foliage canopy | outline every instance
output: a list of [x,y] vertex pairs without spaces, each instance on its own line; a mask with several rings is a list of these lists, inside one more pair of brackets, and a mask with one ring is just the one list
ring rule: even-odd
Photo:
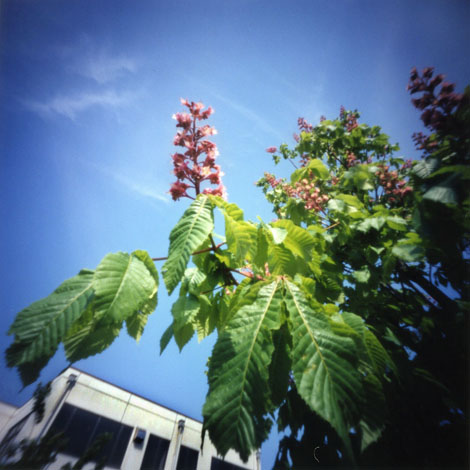
[[[258,182],[278,218],[270,223],[245,221],[242,209],[224,200],[215,144],[203,138],[216,133],[209,125],[198,127],[197,122],[208,118],[213,110],[182,99],[189,112],[174,115],[180,129],[174,140],[185,152],[172,155],[177,179],[170,190],[174,199],[188,197],[194,199],[170,234],[169,252],[160,273],[170,294],[179,286],[179,296],[172,308],[173,320],[160,341],[162,352],[173,337],[181,350],[196,332],[199,340],[216,331],[218,338],[208,364],[209,391],[203,408],[204,428],[222,456],[234,448],[244,460],[264,442],[274,421],[286,435],[280,443],[276,468],[316,464],[313,448],[322,445],[318,460],[343,465],[462,465],[466,458],[465,426],[467,413],[466,390],[469,269],[470,90],[456,95],[454,87],[428,68],[421,75],[413,69],[409,88],[431,134],[413,136],[424,157],[416,162],[396,157],[398,149],[378,127],[359,123],[359,112],[342,110],[337,120],[322,119],[315,127],[300,118],[295,147],[267,148],[277,163],[287,159],[296,167],[288,180],[267,173]],[[94,271],[84,270],[58,287],[52,294],[21,311],[8,332],[16,338],[6,353],[9,367],[17,367],[24,384],[32,383],[62,341],[70,362],[104,351],[113,341],[125,323],[129,334],[138,340],[156,304],[159,278],[154,261],[146,251],[107,254]],[[216,246],[212,237],[215,211],[219,211],[225,222],[225,240]],[[216,189],[200,190],[203,182],[218,185]],[[194,188],[195,198],[187,193]]]

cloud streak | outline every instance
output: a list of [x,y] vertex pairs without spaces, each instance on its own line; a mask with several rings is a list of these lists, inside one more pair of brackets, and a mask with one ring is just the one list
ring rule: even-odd
[[132,103],[136,97],[134,93],[126,92],[118,92],[114,90],[106,90],[101,92],[84,92],[68,95],[60,95],[55,97],[48,101],[43,102],[37,101],[29,101],[23,100],[23,105],[28,109],[43,117],[50,117],[54,115],[62,115],[74,121],[78,114],[95,107],[110,109],[117,109],[128,105]]
[[98,171],[113,180],[121,186],[139,196],[168,204],[170,200],[166,193],[158,189],[155,184],[149,185],[142,182],[147,176],[144,177],[137,175],[132,176],[128,173],[119,172],[106,166],[98,164],[94,162],[82,159],[78,159],[79,162]]
[[139,183],[125,175],[110,171],[105,170],[108,175],[112,176],[115,181],[121,184],[131,191],[141,196],[149,198],[158,201],[166,203],[170,203],[169,197],[162,194],[156,190],[152,187]]
[[279,139],[282,139],[282,135],[271,126],[260,116],[251,109],[217,93],[211,92],[215,98],[222,102],[226,104],[252,122],[258,127],[264,131],[264,132],[269,133]]
[[114,57],[101,52],[100,54],[88,56],[76,62],[75,66],[71,66],[71,70],[80,75],[93,80],[100,84],[104,84],[115,80],[125,76],[127,74],[137,72],[137,65],[135,61],[128,57],[123,56],[119,57]]

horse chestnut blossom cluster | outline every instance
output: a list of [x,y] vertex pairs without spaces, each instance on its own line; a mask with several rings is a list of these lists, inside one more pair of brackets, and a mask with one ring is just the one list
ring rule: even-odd
[[299,117],[297,121],[298,126],[300,131],[303,131],[309,133],[313,131],[313,125],[312,125],[305,120],[305,118],[301,117]]
[[181,129],[174,137],[174,145],[182,147],[186,150],[181,153],[174,153],[172,157],[174,167],[173,172],[177,179],[172,185],[169,192],[175,201],[182,197],[195,198],[186,193],[188,189],[193,188],[197,196],[201,191],[201,185],[205,181],[218,187],[214,188],[205,188],[201,193],[215,195],[226,198],[226,190],[221,181],[222,173],[219,165],[214,163],[219,153],[215,144],[204,138],[218,133],[215,129],[208,125],[197,126],[198,121],[206,120],[215,111],[209,106],[205,111],[203,103],[197,102],[190,102],[181,98],[181,103],[188,108],[189,112],[176,113],[172,116],[177,122],[176,127]]
[[[411,187],[407,185],[407,181],[401,178],[397,170],[391,171],[389,165],[379,164],[379,169],[376,173],[380,183],[383,188],[386,195],[389,196],[389,200],[391,203],[395,202],[414,190]],[[412,166],[411,160],[407,160],[400,169],[404,170]]]
[[[411,69],[410,80],[407,89],[411,94],[422,93],[420,97],[412,99],[412,103],[417,109],[422,110],[421,119],[426,127],[430,128],[433,131],[442,131],[452,124],[452,114],[455,108],[459,106],[464,98],[463,94],[454,93],[455,85],[452,83],[444,81],[445,75],[439,74],[433,77],[434,71],[433,67],[428,67],[422,70],[421,77],[416,68]],[[413,139],[418,149],[431,153],[437,145],[437,142],[431,140],[421,132],[413,134]],[[439,93],[436,91],[440,85]]]
[[343,122],[344,126],[348,132],[350,132],[357,127],[358,127],[358,123],[357,120],[359,116],[357,112],[347,112],[343,105],[340,108],[340,118]]
[[265,179],[270,184],[273,189],[280,185],[281,185],[282,190],[289,198],[297,198],[303,200],[305,204],[305,209],[317,212],[323,210],[324,206],[328,202],[329,198],[326,194],[322,194],[319,188],[314,184],[313,175],[310,175],[310,180],[305,178],[291,185],[283,182],[283,179],[277,179],[272,175],[268,173],[265,173]]

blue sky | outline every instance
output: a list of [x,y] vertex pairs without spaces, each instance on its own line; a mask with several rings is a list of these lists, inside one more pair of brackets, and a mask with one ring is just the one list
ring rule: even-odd
[[[52,290],[83,267],[94,268],[107,252],[147,249],[153,257],[167,254],[168,234],[190,201],[172,202],[167,192],[172,181],[170,158],[175,124],[170,115],[182,109],[179,97],[202,101],[216,110],[209,122],[219,130],[215,138],[230,200],[244,208],[246,218],[271,220],[270,208],[252,182],[274,168],[265,148],[285,142],[291,144],[299,115],[316,124],[320,116],[336,117],[340,106],[361,111],[363,122],[380,125],[402,149],[400,155],[416,158],[410,135],[422,127],[405,89],[411,67],[434,66],[462,89],[470,80],[470,2],[462,0],[422,1],[311,1],[218,0],[210,1],[32,0],[3,0],[0,6],[0,237],[2,250],[0,302],[1,316],[0,350],[5,350],[12,340],[5,334],[17,312]],[[203,371],[215,337],[198,344],[194,338],[180,355],[173,342],[160,358],[158,340],[170,321],[171,300],[161,288],[159,305],[138,345],[123,333],[106,353],[75,364],[84,370],[199,419],[207,387]],[[18,394],[21,387],[15,371],[7,369],[1,361],[0,399],[19,405],[32,395],[33,386]],[[43,372],[41,380],[48,381],[67,365],[61,351]],[[263,468],[272,466],[275,436],[263,449]],[[277,174],[287,173],[289,167],[276,169]]]

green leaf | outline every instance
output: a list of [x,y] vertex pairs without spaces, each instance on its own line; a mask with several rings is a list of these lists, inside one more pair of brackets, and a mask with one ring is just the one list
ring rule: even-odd
[[444,204],[458,204],[458,196],[456,191],[449,179],[440,184],[433,186],[423,195],[423,199],[425,199]]
[[106,322],[116,323],[126,319],[139,310],[143,308],[156,293],[158,287],[155,276],[147,267],[146,263],[139,258],[140,254],[130,254],[119,252],[106,255],[96,269],[93,281],[93,287],[95,291],[94,307],[97,318]]
[[126,326],[128,334],[138,342],[142,336],[143,332],[148,320],[148,316],[154,311],[157,305],[157,298],[155,294],[140,310],[135,312],[129,317],[126,320]]
[[362,386],[357,367],[357,355],[354,341],[349,337],[338,334],[333,331],[327,316],[322,313],[313,311],[304,295],[296,285],[289,281],[285,281],[285,301],[292,323],[292,331],[293,351],[292,355],[294,376],[299,393],[310,407],[334,428],[343,441],[351,459],[353,458],[349,434],[349,430],[355,421],[360,409],[362,398]]
[[393,255],[402,260],[408,262],[415,262],[420,261],[423,257],[425,253],[423,247],[418,245],[407,243],[402,243],[404,244],[399,244],[393,247],[392,250]]
[[353,189],[358,189],[366,191],[369,191],[374,189],[372,182],[375,177],[371,167],[369,169],[367,165],[358,165],[352,167],[344,173],[343,177],[346,187]]
[[311,252],[315,246],[315,240],[311,234],[305,229],[296,225],[289,220],[282,219],[277,221],[272,224],[275,228],[280,228],[287,231],[287,236],[283,241],[284,246],[288,249],[295,255],[302,258],[310,259],[311,255]]
[[282,327],[278,330],[273,330],[273,338],[274,350],[269,368],[269,384],[271,392],[271,399],[274,406],[279,406],[285,398],[288,389],[290,377],[289,376],[292,364],[291,355],[291,339],[289,330],[286,323],[283,323]]
[[191,294],[187,296],[180,296],[173,305],[171,310],[174,319],[173,326],[173,334],[176,342],[180,350],[181,351],[184,346],[191,338],[193,336],[194,330],[193,322],[200,309],[200,304],[197,297]]
[[365,233],[367,233],[370,229],[374,229],[378,231],[382,228],[385,223],[386,219],[383,217],[369,217],[364,220],[356,225],[355,228],[359,231]]
[[279,244],[283,242],[288,234],[287,230],[286,230],[282,228],[274,227],[267,225],[269,226],[267,226],[273,237],[273,240],[275,244]]
[[251,223],[243,221],[237,221],[225,214],[225,231],[228,249],[232,252],[238,262],[241,263],[246,259],[251,259],[250,252],[254,254],[256,250],[257,234],[257,228]]
[[340,194],[335,197],[343,201],[350,206],[354,207],[358,209],[362,209],[364,208],[364,204],[359,200],[357,196],[352,195],[348,194]]
[[370,277],[370,271],[368,267],[367,266],[363,266],[360,270],[357,270],[352,273],[352,275],[357,282],[362,283],[366,283],[369,281]]
[[181,280],[180,296],[189,293],[195,295],[199,294],[200,286],[207,280],[207,275],[202,271],[198,268],[189,268],[185,270],[185,272],[182,281]]
[[159,283],[159,279],[158,272],[155,266],[154,262],[146,250],[135,250],[131,255],[135,256],[143,262],[156,282],[157,288],[158,290]]
[[172,322],[163,334],[160,340],[160,356],[166,348],[170,341],[173,336],[173,322]]
[[447,173],[454,173],[458,174],[461,178],[466,180],[470,179],[470,167],[465,165],[452,165],[450,166],[446,166],[441,168],[430,175],[428,175],[432,178],[439,175]]
[[75,362],[82,359],[101,353],[110,346],[119,334],[122,326],[122,322],[117,324],[113,323],[111,324],[97,321],[90,307],[86,312],[72,327],[64,340],[64,346],[67,359],[71,362]]
[[420,178],[425,178],[429,176],[436,171],[439,166],[439,160],[436,158],[428,158],[419,161],[415,164],[412,171]]
[[213,203],[222,210],[223,213],[227,215],[231,218],[236,221],[243,221],[244,217],[243,214],[243,210],[233,203],[229,203],[224,200],[218,196],[213,196],[208,196]]
[[206,195],[199,195],[184,213],[182,217],[170,233],[170,245],[168,258],[162,268],[163,277],[169,294],[171,294],[181,279],[188,263],[191,255],[208,237],[214,228],[212,206],[210,200]]
[[192,323],[194,329],[197,333],[198,340],[199,342],[211,334],[217,326],[217,323],[223,315],[222,310],[225,309],[229,301],[226,295],[217,297],[220,303],[216,304],[214,300],[215,305],[212,305],[207,296],[201,294],[198,299],[200,304],[200,309]]
[[406,231],[407,229],[407,221],[404,219],[400,217],[396,216],[389,216],[391,217],[387,217],[386,221],[388,226],[395,230],[402,231]]
[[17,365],[16,364],[17,359],[22,356],[24,351],[28,345],[27,343],[13,342],[5,352],[6,361],[10,368],[16,365],[22,384],[24,387],[36,381],[39,377],[41,370],[46,366],[50,359],[51,355],[40,356],[31,362],[28,362]]
[[19,313],[10,329],[8,334],[15,334],[15,343],[19,343],[7,354],[9,367],[27,363],[32,363],[37,361],[44,362],[44,358],[52,356],[60,343],[73,323],[81,316],[86,309],[93,296],[93,290],[92,286],[93,272],[87,270],[81,272],[76,276],[64,282],[49,296],[34,303]]
[[311,159],[306,167],[307,168],[313,172],[317,177],[321,179],[325,179],[329,178],[329,172],[325,165],[324,164],[320,159]]
[[365,403],[362,410],[361,419],[359,423],[359,427],[361,431],[361,453],[371,444],[377,441],[380,437],[385,426],[386,412],[386,402],[381,383],[374,374],[367,374],[363,380],[365,399]]
[[396,374],[397,374],[395,365],[388,353],[373,333],[367,326],[360,316],[354,314],[349,312],[344,312],[341,316],[342,320],[352,328],[359,336],[361,340],[360,347],[362,354],[362,360],[366,362],[370,367],[370,371],[375,373],[379,379],[383,380],[388,368]]
[[219,454],[223,456],[231,449],[236,450],[245,462],[253,451],[258,448],[267,435],[266,424],[264,416],[267,411],[267,403],[269,395],[268,370],[274,348],[271,332],[280,328],[280,309],[282,294],[279,280],[260,287],[254,303],[243,305],[234,315],[215,345],[209,366],[209,392],[203,409],[204,421],[204,429],[209,431],[209,435]]
[[[126,326],[128,334],[138,342],[142,335],[148,320],[148,316],[156,309],[157,303],[157,293],[151,298],[137,311],[133,313],[130,317],[126,319]],[[154,279],[157,285],[158,290],[159,279],[158,274],[155,265],[150,256],[146,251],[140,250],[136,250],[131,254],[138,257],[144,263]]]

